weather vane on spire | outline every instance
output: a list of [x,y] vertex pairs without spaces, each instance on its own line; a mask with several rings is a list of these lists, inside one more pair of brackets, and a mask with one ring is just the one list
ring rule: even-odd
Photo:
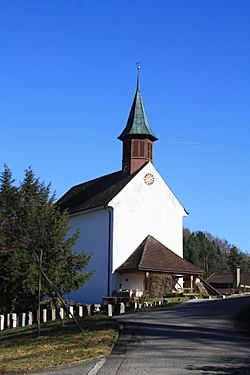
[[141,64],[140,66],[141,62],[136,62],[137,70],[138,70],[137,83],[137,90],[140,90],[140,72]]

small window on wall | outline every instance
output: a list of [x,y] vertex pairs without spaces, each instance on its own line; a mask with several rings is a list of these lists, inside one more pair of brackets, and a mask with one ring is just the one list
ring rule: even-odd
[[139,155],[139,142],[138,140],[134,140],[133,143],[133,156],[138,157]]
[[152,159],[152,143],[148,143],[148,157],[151,161]]

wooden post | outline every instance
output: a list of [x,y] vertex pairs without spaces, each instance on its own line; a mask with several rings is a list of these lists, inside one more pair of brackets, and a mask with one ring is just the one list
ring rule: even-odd
[[78,306],[78,313],[79,317],[83,317],[83,306]]
[[54,321],[56,320],[56,310],[57,309],[53,308],[51,310],[51,320]]
[[193,291],[193,275],[190,275],[190,287],[192,293]]
[[43,309],[42,312],[42,314],[43,322],[47,322],[47,309]]
[[64,309],[61,307],[59,311],[60,317],[63,321],[64,318]]
[[72,314],[73,316],[73,306],[69,306],[69,310],[70,314],[69,312],[69,318],[72,319],[73,318]]
[[112,316],[112,305],[110,304],[108,304],[108,316]]
[[26,313],[21,313],[21,327],[25,327],[26,323]]
[[33,315],[31,311],[29,311],[28,314],[28,325],[31,326],[33,322]]
[[0,315],[0,331],[3,331],[4,329],[4,315]]
[[87,309],[87,316],[90,317],[91,317],[91,305],[89,304],[86,305]]
[[149,272],[145,272],[145,291],[148,292],[149,286],[148,284]]
[[7,314],[6,327],[9,328],[11,327],[11,314],[9,313]]
[[124,314],[125,312],[125,307],[124,303],[120,303],[120,314]]
[[17,314],[16,313],[12,313],[11,315],[12,325],[11,323],[12,327],[12,328],[16,328],[17,326]]

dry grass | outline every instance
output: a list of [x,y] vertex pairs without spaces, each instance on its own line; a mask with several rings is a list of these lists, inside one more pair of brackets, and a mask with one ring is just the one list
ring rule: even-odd
[[41,336],[37,338],[37,330],[36,326],[7,330],[0,333],[0,374],[5,374],[13,372],[23,373],[28,370],[65,364],[87,359],[101,355],[106,355],[109,351],[112,344],[117,334],[118,327],[116,322],[105,316],[100,315],[90,318],[81,318],[80,323],[85,332],[81,333],[73,321],[65,321],[64,327],[58,321],[42,324],[41,331]]

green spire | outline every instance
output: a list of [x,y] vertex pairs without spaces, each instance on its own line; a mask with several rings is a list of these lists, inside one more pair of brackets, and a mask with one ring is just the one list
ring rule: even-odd
[[136,92],[131,109],[127,123],[125,128],[121,134],[118,139],[122,140],[128,136],[137,135],[142,136],[146,136],[153,141],[157,140],[157,138],[152,131],[149,125],[144,107],[142,97],[140,91],[140,66],[138,63],[137,67],[138,71]]

